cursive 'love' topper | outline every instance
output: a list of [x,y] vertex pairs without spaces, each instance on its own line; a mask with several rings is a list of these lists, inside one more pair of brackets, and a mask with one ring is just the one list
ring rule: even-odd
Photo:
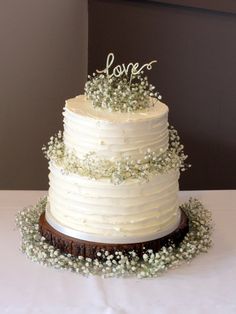
[[91,100],[94,107],[105,109],[110,111],[133,112],[148,108],[154,104],[156,98],[160,99],[160,95],[153,85],[149,83],[148,78],[144,73],[144,70],[151,70],[153,63],[157,63],[156,59],[143,65],[137,63],[130,63],[127,65],[123,64],[119,65],[114,65],[114,60],[115,58],[113,53],[109,53],[107,57],[105,70],[96,70],[96,73],[88,76],[88,80],[85,85],[85,94],[89,100]]
[[96,70],[97,73],[105,73],[108,78],[117,77],[121,77],[124,73],[126,76],[130,75],[130,82],[131,82],[133,77],[138,75],[139,74],[146,68],[147,70],[151,70],[152,68],[152,64],[157,62],[157,60],[154,60],[141,66],[137,62],[135,63],[130,63],[126,66],[124,63],[120,65],[115,66],[111,72],[111,70],[115,57],[113,53],[109,53],[107,57],[106,64],[106,68],[102,70]]

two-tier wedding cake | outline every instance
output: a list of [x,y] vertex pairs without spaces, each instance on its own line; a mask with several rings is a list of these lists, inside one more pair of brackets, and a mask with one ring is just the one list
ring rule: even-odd
[[47,240],[63,252],[92,257],[100,250],[136,250],[141,252],[143,248],[149,247],[156,250],[168,241],[179,243],[183,238],[188,229],[187,219],[179,208],[178,195],[178,181],[181,170],[185,170],[185,156],[176,131],[168,125],[168,107],[160,101],[161,97],[155,90],[154,86],[149,83],[145,73],[152,68],[153,61],[141,66],[137,63],[133,63],[114,66],[114,55],[109,53],[105,69],[96,71],[88,80],[85,86],[85,94],[67,100],[64,110],[64,131],[51,138],[48,147],[44,149],[49,162],[49,190],[46,211],[40,218],[40,230]]

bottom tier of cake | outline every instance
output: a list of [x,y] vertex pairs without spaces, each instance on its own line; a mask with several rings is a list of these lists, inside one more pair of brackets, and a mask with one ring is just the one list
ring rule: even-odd
[[71,237],[79,238],[85,241],[108,243],[132,243],[149,241],[163,237],[173,231],[178,227],[180,220],[180,216],[178,195],[179,187],[178,183],[179,175],[179,170],[171,170],[166,173],[155,173],[149,176],[148,180],[144,179],[128,179],[119,184],[115,184],[108,178],[103,178],[94,180],[89,177],[71,173],[65,173],[62,168],[52,163],[50,165],[50,186],[48,196],[48,202],[46,210],[46,219],[51,226],[58,231]]
[[181,217],[179,225],[174,231],[164,237],[149,241],[137,243],[113,244],[93,242],[77,239],[66,235],[54,229],[47,221],[45,217],[45,211],[41,216],[39,222],[39,229],[41,234],[46,240],[48,242],[58,249],[63,253],[70,254],[74,256],[79,256],[88,257],[93,259],[99,257],[97,252],[106,251],[110,254],[114,254],[117,252],[127,253],[133,251],[135,251],[137,255],[141,257],[144,250],[150,249],[156,252],[164,246],[172,243],[178,246],[183,239],[189,230],[189,226],[188,219],[185,213],[181,209]]

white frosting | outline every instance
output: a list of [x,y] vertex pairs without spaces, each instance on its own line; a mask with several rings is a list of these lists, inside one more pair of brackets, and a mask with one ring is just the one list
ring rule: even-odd
[[59,168],[51,163],[49,179],[50,180],[49,199],[49,207],[47,211],[47,220],[57,229],[69,235],[82,239],[96,242],[111,243],[133,243],[147,241],[161,237],[171,232],[177,227],[180,217],[177,198],[179,171],[170,171],[169,173],[152,176],[149,181],[131,180],[126,181],[119,185],[112,184],[108,179],[94,180],[74,174],[63,174]]
[[[127,180],[116,186],[107,179],[94,180],[77,174],[63,174],[62,170],[51,162],[49,179],[50,183],[48,208],[46,214],[47,221],[56,229],[68,235],[88,241],[108,243],[134,243],[147,241],[163,237],[177,228],[180,218],[180,213],[178,205],[178,186],[179,170],[172,170],[168,173],[152,175],[148,181],[133,179]],[[142,158],[147,150],[159,152],[168,149],[168,107],[156,99],[149,98],[153,105],[145,110],[128,113],[110,112],[106,110],[95,109],[92,104],[85,96],[81,95],[67,101],[64,113],[64,141],[67,148],[74,151],[78,157],[84,157],[85,153],[95,152],[97,156],[112,159],[118,159],[122,156],[130,156],[134,159]]]
[[124,113],[126,112],[111,112],[93,107],[92,102],[88,100],[83,94],[72,99],[67,100],[64,115],[64,141],[67,148],[74,151],[79,158],[90,152],[94,152],[99,156],[106,158],[118,159],[122,156],[130,156],[133,158],[142,158],[148,148],[152,151],[165,151],[168,147],[168,107],[156,99],[150,97],[150,101],[154,105],[143,111]]

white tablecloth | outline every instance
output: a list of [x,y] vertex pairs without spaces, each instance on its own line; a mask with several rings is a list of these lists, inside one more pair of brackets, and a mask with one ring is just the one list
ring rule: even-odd
[[198,257],[189,265],[184,265],[177,269],[169,271],[159,278],[151,279],[121,278],[103,279],[97,276],[88,278],[68,272],[44,267],[27,259],[20,251],[20,238],[19,233],[14,224],[15,213],[24,207],[35,203],[46,192],[34,191],[1,191],[0,196],[0,253],[0,314],[27,313],[31,314],[42,313],[72,314],[77,313],[104,313],[108,314],[115,313],[143,313],[147,314],[158,313],[184,314],[199,313],[229,314],[236,313],[236,197],[236,191],[207,191],[181,192],[180,196],[182,200],[188,199],[190,195],[198,197],[208,208],[212,210],[215,227],[213,236],[214,246],[207,254],[203,254]]

